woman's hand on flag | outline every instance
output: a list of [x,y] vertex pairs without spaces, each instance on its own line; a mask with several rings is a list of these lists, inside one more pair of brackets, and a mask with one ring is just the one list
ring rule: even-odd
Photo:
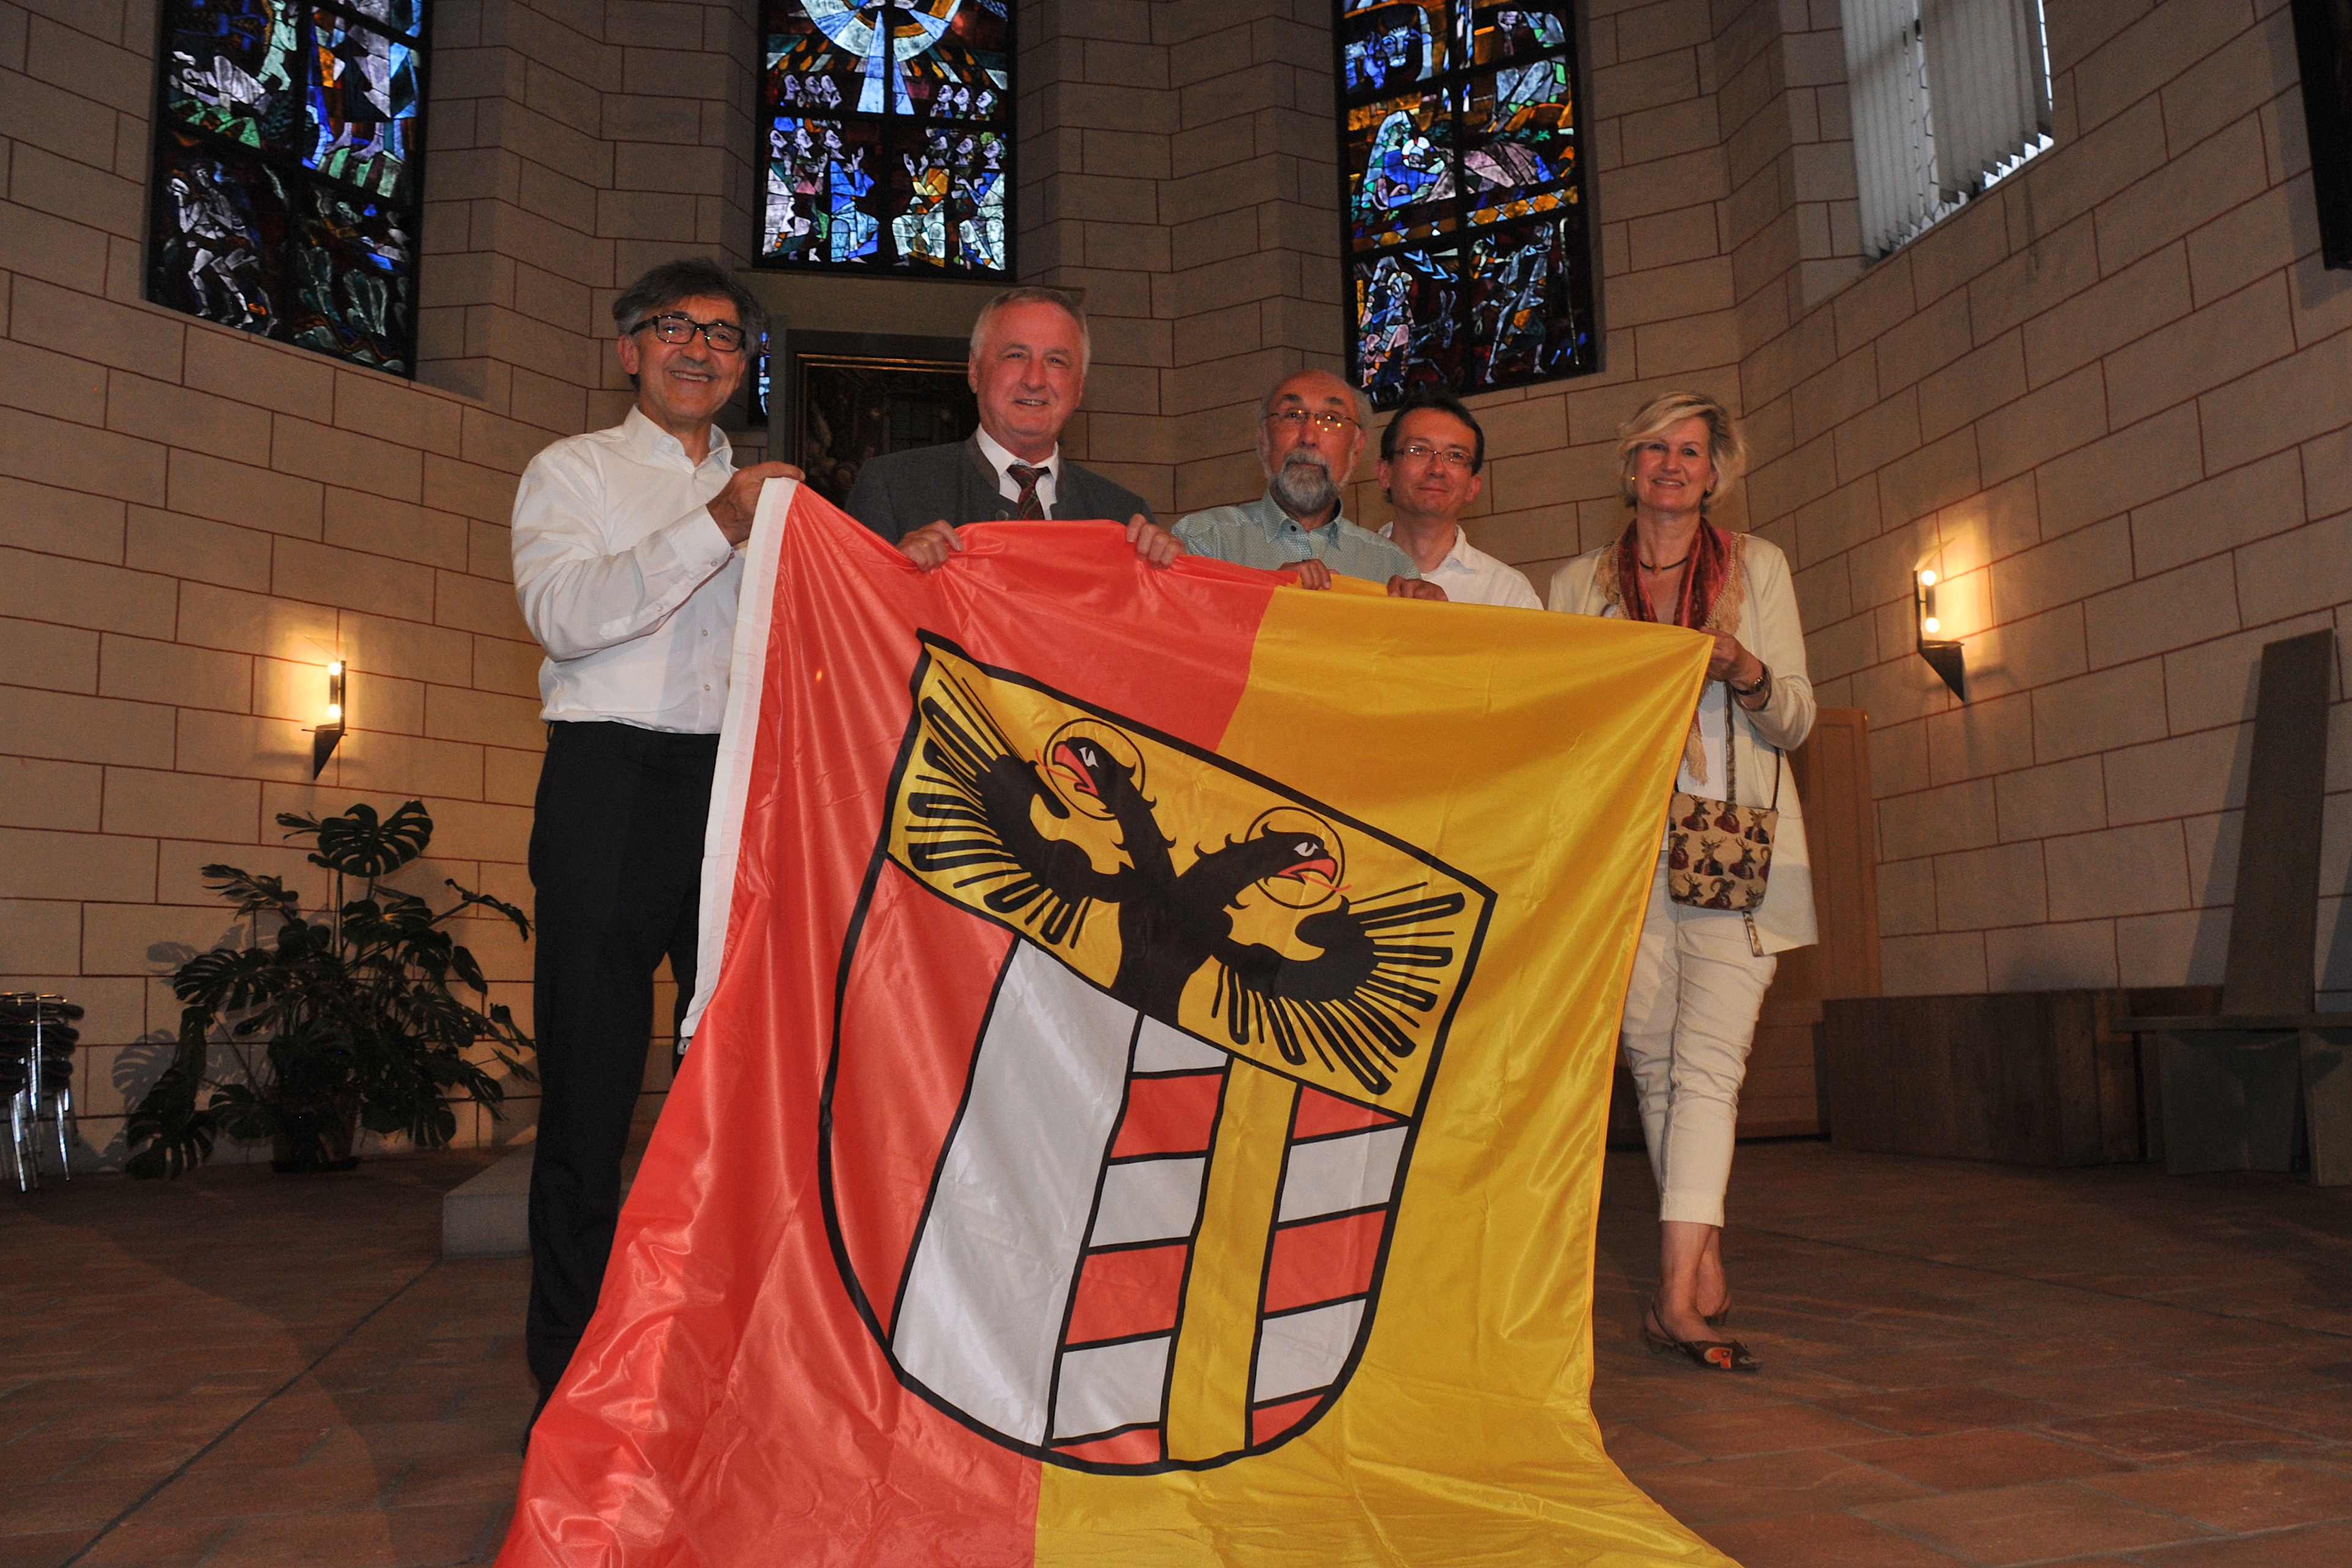
[[1762,661],[1743,647],[1733,634],[1718,631],[1713,634],[1715,646],[1711,653],[1707,671],[1708,680],[1726,680],[1738,687],[1752,687],[1763,672]]

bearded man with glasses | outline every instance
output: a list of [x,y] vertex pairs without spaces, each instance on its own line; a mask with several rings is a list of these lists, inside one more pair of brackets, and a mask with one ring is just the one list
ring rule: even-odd
[[1402,548],[1343,517],[1341,489],[1362,455],[1369,408],[1359,389],[1326,371],[1304,371],[1284,378],[1262,401],[1255,441],[1269,489],[1257,501],[1196,511],[1179,521],[1174,535],[1193,553],[1262,569],[1298,571],[1301,586],[1328,589],[1334,573],[1385,584],[1393,596],[1444,599],[1444,591],[1422,579],[1414,562]]
[[1381,433],[1377,475],[1392,509],[1392,521],[1379,531],[1411,554],[1423,578],[1442,588],[1451,602],[1539,610],[1543,605],[1524,574],[1470,545],[1458,520],[1482,491],[1486,445],[1483,430],[1466,406],[1448,393],[1423,392],[1412,395]]
[[616,1225],[622,1164],[652,1037],[655,968],[668,958],[680,1016],[694,990],[704,828],[728,685],[744,543],[762,484],[801,473],[782,462],[735,469],[728,437],[716,426],[765,336],[758,300],[722,267],[698,258],[655,267],[614,301],[619,364],[635,388],[635,402],[620,426],[557,441],[530,462],[518,486],[510,542],[522,616],[548,655],[539,674],[547,737],[528,860],[535,892],[534,1010],[541,1093],[529,1208],[533,1268],[526,1331],[527,1359],[545,1406],[594,1309]]

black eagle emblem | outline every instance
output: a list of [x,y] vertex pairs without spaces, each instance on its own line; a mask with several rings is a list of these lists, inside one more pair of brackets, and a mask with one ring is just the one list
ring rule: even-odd
[[[1465,912],[1465,896],[1418,881],[1351,900],[1341,876],[1345,855],[1338,828],[1303,807],[1271,810],[1219,846],[1195,846],[1181,870],[1144,784],[1142,752],[1113,723],[1091,720],[1063,725],[1034,760],[1021,755],[971,688],[951,678],[920,698],[921,735],[906,795],[908,852],[917,873],[939,879],[1049,949],[1073,948],[1099,907],[1115,910],[1120,952],[1109,994],[1149,1016],[1178,1028],[1181,994],[1205,964],[1215,966],[1213,1012],[1236,1048],[1271,1044],[1286,1063],[1345,1073],[1373,1096],[1391,1089],[1398,1065],[1422,1049],[1442,996],[1433,979],[1454,963],[1456,933],[1442,925]],[[1234,915],[1254,896],[1302,912],[1290,929],[1308,957],[1236,939]],[[1068,822],[1074,805],[1113,826],[1118,866],[1106,871],[1083,843],[1041,831],[1036,814]]]

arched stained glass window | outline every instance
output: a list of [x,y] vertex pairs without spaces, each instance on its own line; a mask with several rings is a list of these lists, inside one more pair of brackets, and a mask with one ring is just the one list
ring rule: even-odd
[[1013,39],[1009,0],[762,0],[763,70],[761,83],[763,187],[761,265],[908,275],[1010,278]]
[[1599,369],[1583,133],[1576,91],[1574,0],[1524,0],[1499,5],[1466,0],[1336,0],[1343,205],[1351,318],[1349,372],[1381,406],[1394,406],[1413,386],[1432,385],[1467,395]]
[[406,376],[415,374],[415,269],[425,92],[426,0],[163,0],[154,160],[151,183],[148,299],[175,310]]

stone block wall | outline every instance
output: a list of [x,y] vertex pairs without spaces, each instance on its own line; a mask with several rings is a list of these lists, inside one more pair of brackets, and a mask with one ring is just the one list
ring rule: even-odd
[[[1866,267],[1858,254],[1838,0],[1588,0],[1584,65],[1606,353],[1597,375],[1475,398],[1491,456],[1471,535],[1536,578],[1621,529],[1614,426],[1654,391],[1696,384],[1748,417],[1759,462],[1719,515],[1775,540],[1795,561],[1822,698],[1873,713],[1887,986],[1910,992],[2212,980],[2226,933],[2255,657],[2264,640],[2343,619],[2352,579],[2352,277],[2319,268],[2292,44],[2283,0],[2048,0],[2057,147],[1896,256]],[[145,305],[142,265],[155,16],[150,0],[0,0],[0,565],[16,589],[0,622],[0,979],[67,991],[91,1007],[82,1083],[90,1143],[118,1152],[122,1095],[141,1089],[177,1012],[161,981],[179,952],[230,934],[197,869],[210,860],[312,874],[278,839],[274,814],[423,795],[441,823],[433,872],[525,899],[521,861],[536,768],[535,652],[514,613],[504,533],[516,472],[550,438],[617,419],[626,396],[606,342],[612,290],[647,262],[689,249],[746,261],[754,234],[756,5],[443,0],[436,9],[420,381],[362,372]],[[1067,445],[1172,514],[1257,493],[1254,404],[1281,373],[1342,363],[1343,285],[1328,7],[1322,0],[1022,0],[1018,265],[1024,278],[1085,289],[1096,331],[1087,405]],[[2352,994],[2352,744],[2336,706],[2321,963],[2332,997]],[[1946,574],[1945,618],[1967,638],[1975,701],[1952,702],[1911,650],[1909,573]],[[307,773],[329,658],[351,661],[352,732],[319,785]],[[482,930],[501,996],[525,1010],[528,951]],[[1350,490],[1351,515],[1385,520],[1368,462]]]
[[[1802,311],[1790,310],[1815,277],[1803,269],[1742,300],[1742,394],[1761,451],[1748,505],[1754,524],[1791,553],[1822,699],[1870,710],[1878,804],[1886,988],[1918,993],[2219,982],[2232,896],[2257,658],[2264,642],[2345,620],[2352,597],[2352,275],[2321,267],[2289,9],[2268,0],[2048,0],[2057,144],[1986,196]],[[2333,709],[2319,973],[2337,1004],[2352,992],[2352,735],[2341,700]],[[1912,572],[1937,569],[1946,632],[1966,638],[1971,701],[1957,703],[1913,651]]]
[[1095,344],[1085,412],[1064,439],[1068,451],[1136,490],[1166,517],[1259,493],[1264,479],[1254,451],[1255,402],[1267,385],[1293,369],[1339,365],[1338,230],[1328,6],[1320,0],[1052,0],[1024,8],[1022,274],[1084,291]]
[[[1345,291],[1328,0],[1048,0],[1024,8],[1024,275],[1084,289],[1096,341],[1086,412],[1066,442],[1073,454],[1118,478],[1171,516],[1257,496],[1265,482],[1255,451],[1256,402],[1278,378],[1299,368],[1343,368]],[[1717,23],[1706,0],[1627,5],[1594,0],[1587,55],[1608,340],[1601,375],[1475,398],[1494,457],[1472,524],[1475,541],[1538,575],[1620,524],[1611,447],[1615,424],[1653,390],[1691,380],[1738,397],[1730,168],[1718,120]],[[1387,518],[1368,456],[1350,493],[1349,514],[1376,526]]]
[[1168,264],[1169,229],[1159,215],[1159,189],[1166,175],[1176,107],[1168,84],[1166,53],[1153,31],[1162,5],[1149,0],[1046,0],[1019,6],[1016,18],[1021,47],[1015,264],[1024,279],[1066,288],[1082,294],[1089,321],[1092,353],[1083,409],[1063,434],[1066,452],[1123,483],[1163,513],[1173,501],[1169,467],[1156,443],[1160,374],[1169,358],[1169,334],[1151,314],[1151,279]]
[[[89,1008],[76,1086],[85,1142],[105,1159],[121,1156],[121,1114],[158,1071],[179,1012],[163,978],[188,951],[242,937],[200,871],[214,861],[278,873],[321,900],[324,876],[283,843],[276,815],[425,798],[436,822],[432,860],[404,879],[421,891],[447,877],[529,906],[523,859],[543,731],[537,719],[537,651],[514,606],[507,529],[517,473],[551,438],[616,419],[627,398],[608,342],[615,284],[654,260],[694,249],[740,261],[751,249],[751,3],[583,6],[446,0],[436,7],[418,381],[362,370],[145,304],[142,263],[157,13],[147,0],[36,0],[0,13],[0,576],[12,589],[0,617],[0,984],[64,992]],[[529,1016],[529,952],[501,922],[464,923],[501,1000]],[[327,662],[348,662],[350,736],[313,783],[310,731],[323,717]],[[527,1096],[503,1131],[466,1114],[461,1139],[504,1137],[530,1121]]]
[[432,19],[420,380],[468,396],[536,427],[566,433],[614,424],[627,409],[629,390],[611,351],[611,303],[620,288],[652,264],[691,253],[741,265],[756,246],[757,0],[698,4],[649,0],[438,0]]
[[[2281,0],[2047,0],[2057,144],[1988,195],[1879,264],[1861,258],[1837,0],[1591,5],[1587,60],[1610,353],[1600,376],[1474,400],[1496,454],[1470,533],[1542,584],[1556,562],[1622,527],[1611,467],[1611,427],[1653,390],[1687,383],[1717,393],[1748,417],[1758,464],[1717,519],[1772,538],[1793,561],[1821,700],[1872,713],[1885,985],[1893,994],[2218,982],[2226,940],[2256,666],[2263,643],[2346,620],[2352,574],[2352,276],[2320,267],[2289,13]],[[2352,741],[2342,700],[2333,707],[2319,952],[2314,955],[2324,1003],[2352,1000]],[[1967,642],[1973,702],[1954,701],[1913,649],[1912,572],[1941,572],[1943,620]],[[1385,509],[1360,479],[1351,510],[1376,524]]]

